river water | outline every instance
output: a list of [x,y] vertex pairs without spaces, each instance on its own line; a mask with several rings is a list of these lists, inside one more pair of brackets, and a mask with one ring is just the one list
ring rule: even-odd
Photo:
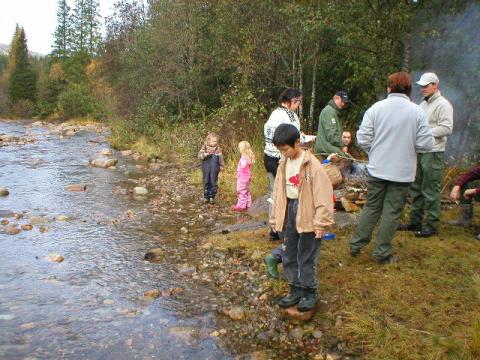
[[[44,128],[30,127],[29,121],[0,122],[0,133],[21,136],[33,133],[39,140],[31,144],[0,147],[0,185],[10,190],[10,196],[0,198],[0,208],[24,215],[21,219],[8,218],[11,223],[27,224],[32,217],[43,217],[49,220],[42,233],[39,226],[14,236],[0,233],[0,359],[227,359],[233,357],[217,343],[217,338],[207,335],[216,327],[215,310],[199,299],[208,299],[210,295],[208,288],[191,286],[178,296],[165,296],[150,301],[142,295],[147,290],[189,286],[177,269],[183,255],[172,252],[160,264],[152,264],[142,259],[149,249],[160,246],[167,248],[181,247],[186,251],[194,251],[191,238],[178,235],[183,219],[178,216],[154,216],[146,206],[148,199],[123,194],[117,189],[133,187],[132,179],[141,178],[143,174],[134,161],[114,154],[119,160],[116,170],[93,168],[88,164],[108,143],[95,143],[88,141],[99,137],[99,133],[83,131],[69,138],[51,134]],[[78,193],[65,191],[65,186],[76,183],[87,183],[87,191]],[[47,260],[50,253],[59,253],[66,259],[59,264]],[[60,215],[71,217],[70,221],[57,221]]]

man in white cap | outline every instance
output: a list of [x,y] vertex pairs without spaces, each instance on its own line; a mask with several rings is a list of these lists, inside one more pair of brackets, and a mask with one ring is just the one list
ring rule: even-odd
[[424,98],[420,105],[427,115],[429,124],[435,139],[435,145],[430,151],[418,154],[417,161],[417,169],[415,181],[411,186],[410,191],[412,198],[412,205],[410,215],[409,222],[399,227],[400,230],[414,231],[416,237],[429,237],[438,233],[438,229],[441,209],[440,186],[444,167],[444,153],[448,135],[452,134],[453,124],[453,108],[449,101],[442,96],[439,90],[439,79],[435,73],[428,72],[423,74],[417,83],[420,87]]

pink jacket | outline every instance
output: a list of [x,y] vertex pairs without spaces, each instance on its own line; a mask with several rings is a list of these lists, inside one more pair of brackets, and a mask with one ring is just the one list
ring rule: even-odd
[[237,180],[244,181],[249,181],[251,177],[252,174],[251,169],[252,165],[250,161],[247,157],[243,156],[242,156],[238,164],[237,169]]

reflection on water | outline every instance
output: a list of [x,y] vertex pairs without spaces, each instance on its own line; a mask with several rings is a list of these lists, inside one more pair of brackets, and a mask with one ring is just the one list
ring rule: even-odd
[[[88,142],[99,134],[82,132],[71,138],[61,138],[47,133],[44,129],[28,127],[28,122],[0,122],[0,133],[21,136],[28,133],[38,135],[38,142],[21,146],[0,147],[0,185],[10,189],[10,195],[0,199],[0,209],[26,214],[23,219],[9,221],[25,224],[31,216],[46,216],[49,221],[45,226],[49,230],[42,233],[39,226],[14,236],[0,233],[0,358],[17,359],[85,358],[92,359],[218,359],[229,358],[208,335],[215,325],[213,313],[207,304],[198,304],[195,299],[199,293],[208,297],[208,290],[199,288],[187,288],[182,297],[162,297],[149,302],[142,297],[145,291],[156,288],[183,287],[184,281],[176,270],[177,255],[159,264],[144,262],[143,256],[147,250],[156,247],[173,247],[178,245],[170,234],[175,234],[178,219],[174,215],[157,219],[146,210],[145,201],[117,193],[115,189],[133,186],[128,180],[136,170],[135,165],[117,154],[119,162],[116,170],[93,168],[87,162],[108,145]],[[88,191],[79,193],[65,191],[65,185],[86,182]],[[52,252],[65,256],[63,263],[49,263],[45,258]],[[72,217],[70,221],[54,221],[60,214]],[[190,240],[184,238],[182,246],[188,250]],[[127,216],[128,212],[136,214],[133,220]]]

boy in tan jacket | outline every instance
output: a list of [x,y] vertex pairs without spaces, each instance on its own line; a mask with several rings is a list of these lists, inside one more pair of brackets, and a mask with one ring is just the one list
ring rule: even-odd
[[317,292],[316,265],[322,238],[329,226],[333,225],[333,191],[331,183],[320,163],[314,156],[300,147],[300,133],[292,124],[283,124],[278,126],[274,134],[273,143],[283,155],[278,168],[273,191],[273,203],[270,221],[273,230],[283,232],[285,251],[282,261],[284,272],[290,286],[290,293],[278,301],[279,306],[285,308],[298,304],[298,311],[309,311],[318,301]]

